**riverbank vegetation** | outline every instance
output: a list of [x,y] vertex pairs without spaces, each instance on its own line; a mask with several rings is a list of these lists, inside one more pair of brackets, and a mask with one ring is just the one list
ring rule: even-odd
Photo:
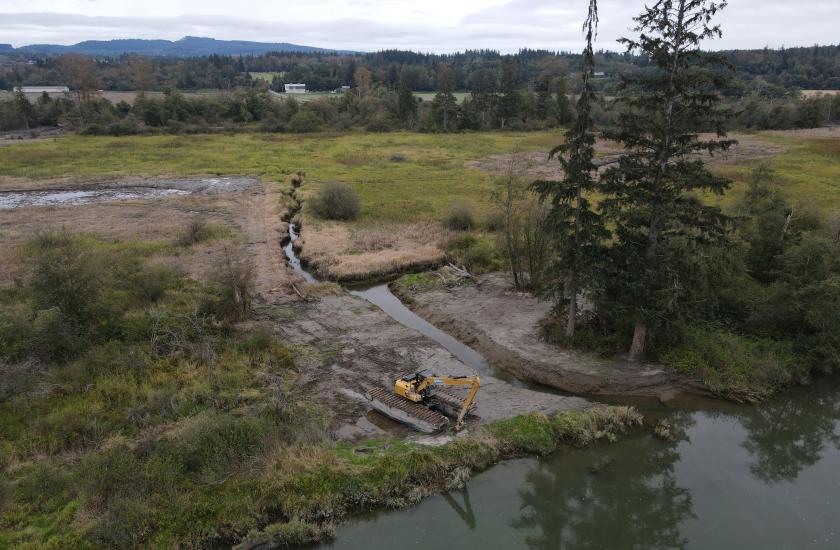
[[369,441],[356,445],[334,442],[329,434],[331,412],[292,389],[299,374],[292,351],[267,328],[250,320],[248,267],[232,260],[212,283],[205,286],[149,261],[158,252],[176,244],[115,242],[82,235],[58,234],[36,238],[26,246],[28,273],[23,282],[0,293],[0,382],[0,467],[0,546],[64,548],[233,545],[245,539],[297,544],[323,539],[348,514],[381,507],[402,507],[458,482],[504,458],[550,452],[563,445],[582,446],[614,437],[640,424],[640,416],[630,408],[600,408],[561,414],[554,418],[534,415],[490,425],[441,447],[426,447],[397,440]]
[[[712,391],[736,400],[757,401],[788,383],[808,381],[809,367],[828,372],[840,367],[837,315],[831,314],[840,304],[837,282],[840,266],[836,260],[840,237],[835,220],[827,220],[809,208],[796,210],[768,183],[774,176],[766,166],[755,167],[750,185],[734,212],[725,212],[702,198],[725,195],[733,182],[710,169],[702,157],[726,154],[737,142],[726,139],[722,98],[727,82],[720,69],[723,59],[707,59],[700,49],[701,42],[721,37],[721,28],[711,23],[721,6],[701,0],[689,0],[646,7],[636,20],[638,37],[622,39],[628,50],[650,58],[653,66],[648,74],[624,77],[621,87],[630,92],[616,100],[621,109],[616,124],[603,130],[624,147],[616,163],[598,174],[594,162],[593,122],[587,107],[594,90],[584,85],[579,112],[566,143],[556,148],[566,172],[563,181],[538,181],[534,186],[551,205],[549,231],[552,235],[557,259],[539,291],[554,298],[558,317],[565,317],[565,329],[556,326],[549,332],[570,344],[601,348],[616,354],[622,348],[633,363],[643,357],[662,357],[684,372],[700,376]],[[585,335],[576,334],[581,289],[592,304],[583,323]],[[592,73],[591,42],[583,57]],[[698,134],[709,125],[717,129],[712,137]]]

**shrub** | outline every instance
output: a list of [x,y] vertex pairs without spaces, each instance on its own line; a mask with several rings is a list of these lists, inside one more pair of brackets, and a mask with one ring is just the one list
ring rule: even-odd
[[232,321],[241,321],[247,319],[253,304],[253,290],[255,274],[253,263],[246,256],[227,251],[224,262],[214,278],[217,293],[214,302],[210,305],[213,312],[220,318]]
[[23,359],[30,348],[31,332],[23,311],[3,307],[0,311],[0,359],[6,359],[12,361]]
[[472,229],[475,224],[473,213],[470,207],[464,204],[455,204],[444,219],[444,225],[452,230],[459,231],[464,231]]
[[665,361],[679,371],[699,376],[715,393],[737,401],[755,402],[767,397],[783,386],[807,380],[808,370],[788,343],[765,339],[753,339],[736,334],[716,325],[705,325],[688,329],[682,345],[666,354]]
[[196,218],[190,221],[184,229],[176,241],[179,246],[187,247],[209,239],[213,237],[213,230],[204,220]]
[[502,265],[501,260],[493,243],[488,238],[479,238],[471,234],[465,234],[457,237],[448,243],[445,248],[447,252],[456,264],[465,266],[471,272],[480,273],[500,269]]
[[397,163],[406,161],[406,156],[400,153],[395,153],[390,156],[390,162],[393,162]]
[[359,215],[361,208],[360,202],[358,197],[354,190],[346,184],[338,182],[328,182],[321,190],[318,194],[309,201],[311,211],[319,218],[335,220],[350,220],[354,219]]
[[485,218],[484,227],[486,231],[491,232],[496,232],[501,231],[504,227],[504,217],[502,213],[497,212],[493,212]]
[[322,122],[313,112],[302,110],[292,116],[289,122],[288,128],[291,132],[298,133],[305,133],[316,132],[321,128]]

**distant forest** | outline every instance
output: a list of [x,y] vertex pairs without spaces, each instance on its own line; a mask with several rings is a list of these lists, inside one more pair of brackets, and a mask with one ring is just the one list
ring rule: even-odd
[[[264,80],[251,78],[252,73],[272,73],[269,85],[280,92],[284,83],[295,82],[305,83],[309,91],[330,91],[345,85],[355,86],[356,68],[365,67],[370,71],[371,85],[396,90],[401,81],[413,91],[433,91],[438,89],[439,65],[447,64],[455,90],[472,92],[500,86],[504,59],[512,62],[516,87],[535,90],[547,79],[570,75],[570,92],[574,92],[574,77],[579,67],[579,54],[524,49],[514,55],[506,56],[491,50],[476,50],[444,55],[390,50],[367,54],[339,54],[319,52],[277,52],[254,56],[148,57],[133,55],[96,58],[96,81],[100,89],[119,91],[136,90],[160,91],[170,88],[182,90],[213,89],[227,90],[263,84]],[[840,90],[840,45],[782,49],[738,50],[721,52],[736,69],[737,79],[729,93],[745,95],[756,93],[770,97],[777,97],[792,89],[825,89]],[[20,85],[68,85],[68,76],[62,70],[62,56],[30,56],[32,64],[14,62],[14,56],[0,69],[0,88],[9,90]],[[602,51],[596,54],[596,70],[606,75],[599,83],[602,91],[608,93],[618,85],[617,76],[645,68],[644,58],[616,52]]]
[[[116,58],[94,58],[74,53],[6,64],[0,68],[0,90],[25,85],[67,85],[73,92],[72,97],[56,98],[6,94],[6,100],[0,100],[0,131],[27,130],[44,126],[59,126],[82,133],[119,135],[158,132],[193,133],[238,130],[297,132],[363,129],[369,131],[409,130],[431,132],[494,130],[535,130],[565,126],[575,118],[575,106],[569,97],[581,93],[580,55],[526,49],[513,56],[483,50],[442,56],[395,50],[370,54],[278,53],[242,57],[224,56],[165,58],[127,55]],[[840,90],[840,45],[809,48],[721,52],[703,55],[726,57],[729,64],[716,70],[725,107],[730,111],[724,123],[728,129],[778,129],[807,128],[840,123],[840,94],[816,96],[800,94],[801,90]],[[616,100],[629,92],[621,90],[623,81],[656,69],[643,57],[604,51],[596,53],[593,87],[599,97],[590,114],[601,128],[613,126],[617,120]],[[351,92],[322,95],[279,94],[287,83],[305,83],[309,91],[333,91],[349,85]],[[96,91],[144,91],[132,102],[111,103]],[[189,98],[181,91],[216,90],[221,92]],[[433,97],[418,98],[417,92],[433,92]]]

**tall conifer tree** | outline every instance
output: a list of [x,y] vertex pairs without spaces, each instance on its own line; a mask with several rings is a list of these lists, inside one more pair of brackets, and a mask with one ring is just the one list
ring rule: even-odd
[[[652,68],[623,80],[622,109],[613,137],[623,144],[625,151],[618,165],[607,171],[602,181],[607,198],[600,205],[615,229],[615,242],[611,248],[613,272],[608,299],[612,307],[635,323],[634,334],[629,356],[633,361],[643,354],[651,325],[664,326],[680,313],[681,302],[686,296],[680,273],[681,259],[699,244],[725,236],[725,218],[717,208],[703,204],[694,193],[724,193],[730,181],[709,172],[700,156],[729,149],[733,142],[724,139],[718,93],[726,81],[722,58],[700,51],[701,41],[721,36],[720,27],[713,24],[713,18],[727,3],[708,0],[658,0],[636,18],[638,39],[621,39],[628,51],[649,59]],[[698,129],[717,123],[718,139],[702,140],[698,135]]]
[[582,91],[577,103],[577,113],[572,125],[566,133],[565,142],[554,149],[550,155],[556,155],[564,170],[563,181],[536,181],[533,187],[551,207],[546,222],[558,247],[558,256],[543,279],[546,292],[555,297],[559,309],[564,301],[568,299],[566,335],[569,339],[574,336],[580,289],[585,285],[591,284],[597,271],[603,243],[609,235],[599,214],[594,210],[588,196],[598,187],[594,155],[595,136],[593,132],[592,108],[595,98],[592,82],[594,75],[594,44],[598,21],[597,0],[590,0],[588,14],[583,28],[586,39],[586,44],[582,58]]

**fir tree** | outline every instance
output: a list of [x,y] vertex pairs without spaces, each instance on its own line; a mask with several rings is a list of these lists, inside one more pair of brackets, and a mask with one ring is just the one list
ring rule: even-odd
[[717,208],[704,205],[693,193],[723,193],[731,182],[709,172],[700,156],[727,150],[733,142],[721,139],[701,140],[697,133],[698,128],[716,125],[719,139],[723,137],[719,92],[725,84],[722,58],[700,52],[701,41],[721,36],[720,27],[712,24],[713,18],[727,3],[707,0],[659,0],[636,17],[638,39],[620,39],[629,51],[650,60],[651,69],[623,80],[622,107],[616,130],[611,136],[623,144],[625,151],[617,166],[609,169],[602,180],[606,198],[600,205],[617,232],[611,250],[613,271],[608,299],[615,311],[631,319],[635,324],[629,358],[634,361],[644,352],[650,326],[663,326],[677,317],[686,293],[682,284],[679,266],[684,264],[682,257],[698,244],[724,238],[726,219]]
[[539,181],[534,183],[534,187],[544,201],[549,202],[551,207],[546,221],[558,247],[558,256],[546,275],[543,279],[546,293],[555,297],[558,307],[568,298],[566,337],[574,337],[578,297],[581,287],[592,282],[596,273],[603,242],[609,235],[600,216],[593,208],[588,197],[597,187],[596,168],[594,164],[594,150],[595,138],[591,113],[595,97],[592,85],[594,74],[594,54],[593,45],[598,25],[597,0],[590,0],[588,15],[584,25],[586,44],[582,58],[583,88],[577,104],[577,115],[572,126],[567,132],[565,142],[552,151],[551,156],[556,155],[564,170],[563,181]]
[[437,86],[437,92],[435,97],[432,102],[432,108],[435,114],[437,122],[444,132],[448,132],[452,127],[457,115],[458,107],[457,101],[452,92],[453,91],[452,76],[448,66],[441,63],[438,69]]

